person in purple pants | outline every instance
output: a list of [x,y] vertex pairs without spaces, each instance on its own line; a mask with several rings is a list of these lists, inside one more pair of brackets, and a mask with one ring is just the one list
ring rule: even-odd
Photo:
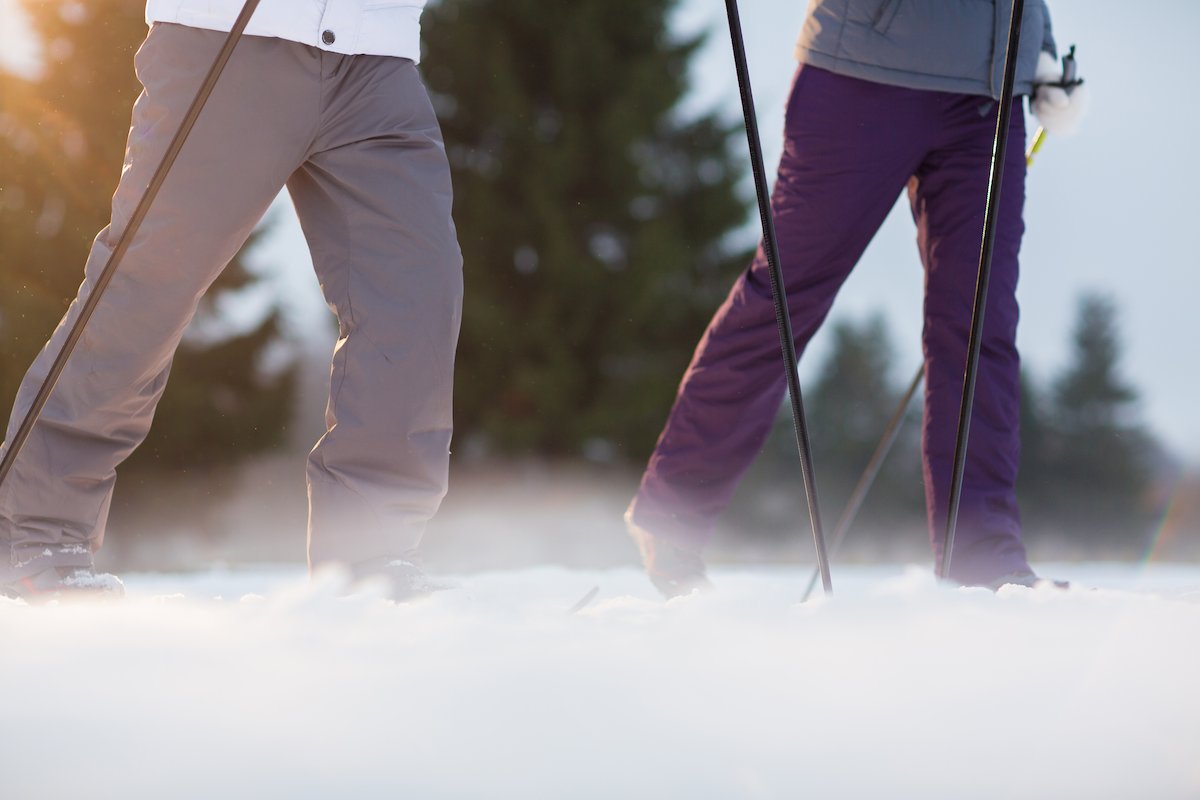
[[[922,444],[928,518],[936,559],[947,512],[957,426],[1011,0],[932,3],[915,0],[813,0],[797,49],[799,62],[786,113],[784,150],[772,199],[789,308],[800,353],[823,322],[838,291],[903,190],[910,199],[925,276],[923,349],[927,382]],[[707,586],[701,553],[743,473],[761,450],[786,391],[766,261],[761,247],[750,267],[737,280],[698,345],[626,519],[652,581],[669,597]],[[1025,118],[1016,97],[1005,170],[966,473],[951,578],[966,585],[1032,584],[1036,578],[1026,559],[1015,492],[1019,453],[1019,359],[1016,347],[1018,256],[1023,230]],[[1048,12],[1042,2],[1028,2],[1024,15],[1017,75],[1017,94],[1032,95],[1039,61],[1057,63]]]

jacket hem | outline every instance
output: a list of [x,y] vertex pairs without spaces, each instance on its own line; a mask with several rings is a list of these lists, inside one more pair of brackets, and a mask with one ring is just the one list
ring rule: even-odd
[[[977,95],[995,100],[1000,99],[992,93],[990,86],[983,81],[946,76],[918,73],[907,70],[897,70],[837,57],[798,45],[795,49],[795,57],[800,62],[845,76],[909,89]],[[1032,94],[1033,87],[1031,81],[1018,81],[1015,86],[1014,96]]]

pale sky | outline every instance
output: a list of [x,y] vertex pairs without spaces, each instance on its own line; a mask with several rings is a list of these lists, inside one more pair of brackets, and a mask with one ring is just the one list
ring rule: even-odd
[[[1022,314],[1019,342],[1025,362],[1042,383],[1066,362],[1076,297],[1085,290],[1101,290],[1117,298],[1125,348],[1123,370],[1143,395],[1142,416],[1175,453],[1194,463],[1200,462],[1200,415],[1192,410],[1200,396],[1194,316],[1200,291],[1200,257],[1192,242],[1200,168],[1192,147],[1200,128],[1195,81],[1200,72],[1200,52],[1193,42],[1200,25],[1200,4],[1192,0],[1148,0],[1135,6],[1114,0],[1050,0],[1059,46],[1077,44],[1080,73],[1090,84],[1092,107],[1080,134],[1069,140],[1049,140],[1029,177],[1020,297]],[[906,379],[919,361],[922,279],[907,202],[902,199],[838,298],[831,318],[862,316],[883,310],[896,342],[895,380]],[[773,169],[780,152],[783,108],[794,67],[791,47],[804,15],[804,0],[744,0],[741,11],[768,167]],[[692,108],[717,107],[732,118],[741,118],[722,4],[717,0],[684,0],[677,19],[681,31],[710,27],[714,36],[696,62]],[[276,208],[277,231],[257,254],[259,261],[281,265],[271,282],[297,316],[307,319],[323,311],[302,239],[286,202]],[[10,0],[0,0],[0,66],[27,68],[37,57]],[[824,354],[824,338],[818,334],[801,368],[809,376]]]

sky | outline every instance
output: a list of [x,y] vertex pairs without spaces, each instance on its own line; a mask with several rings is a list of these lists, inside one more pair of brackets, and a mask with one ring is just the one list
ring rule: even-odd
[[[1200,396],[1194,316],[1200,291],[1200,257],[1192,243],[1195,188],[1200,181],[1200,164],[1191,154],[1200,125],[1194,82],[1200,71],[1200,50],[1194,46],[1194,32],[1200,28],[1200,4],[1190,0],[1148,0],[1131,13],[1129,4],[1108,0],[1053,0],[1050,4],[1059,46],[1077,43],[1080,72],[1091,88],[1091,111],[1077,137],[1048,141],[1027,181],[1026,233],[1022,254],[1020,350],[1033,376],[1045,385],[1068,360],[1076,300],[1083,291],[1105,292],[1117,301],[1124,344],[1123,373],[1142,394],[1141,415],[1174,453],[1193,464],[1200,464],[1200,415],[1193,410]],[[894,380],[905,380],[920,360],[922,274],[906,200],[901,199],[841,293],[830,319],[859,318],[881,310],[896,343]],[[801,0],[754,0],[741,5],[767,167],[777,163],[781,147],[783,109],[795,65],[791,50],[807,5]],[[229,310],[245,315],[281,296],[295,319],[307,321],[324,312],[300,231],[286,200],[272,212],[276,228],[255,256],[260,264],[279,264],[268,284]],[[713,34],[694,65],[694,89],[686,107],[693,110],[715,108],[733,120],[741,117],[722,4],[716,0],[683,0],[675,21],[680,33],[708,30]],[[28,69],[38,56],[10,0],[0,0],[0,66]],[[802,363],[802,375],[810,378],[827,349],[827,338],[819,333]],[[756,235],[752,222],[745,235]]]

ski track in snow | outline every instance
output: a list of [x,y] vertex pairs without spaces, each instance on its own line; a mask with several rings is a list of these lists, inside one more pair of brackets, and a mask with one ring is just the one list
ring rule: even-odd
[[[335,574],[310,582],[296,569],[129,576],[127,601],[32,608],[0,599],[0,796],[159,798],[640,798],[1200,798],[1200,567],[1063,566],[1045,572],[1109,589],[980,591],[942,588],[918,568],[844,567],[835,572],[836,598],[796,604],[809,574],[793,567],[716,571],[720,592],[662,603],[636,571],[575,572],[551,567],[461,577],[459,589],[402,607],[368,596],[339,599]],[[602,587],[597,599],[573,616],[566,611],[594,585]]]

